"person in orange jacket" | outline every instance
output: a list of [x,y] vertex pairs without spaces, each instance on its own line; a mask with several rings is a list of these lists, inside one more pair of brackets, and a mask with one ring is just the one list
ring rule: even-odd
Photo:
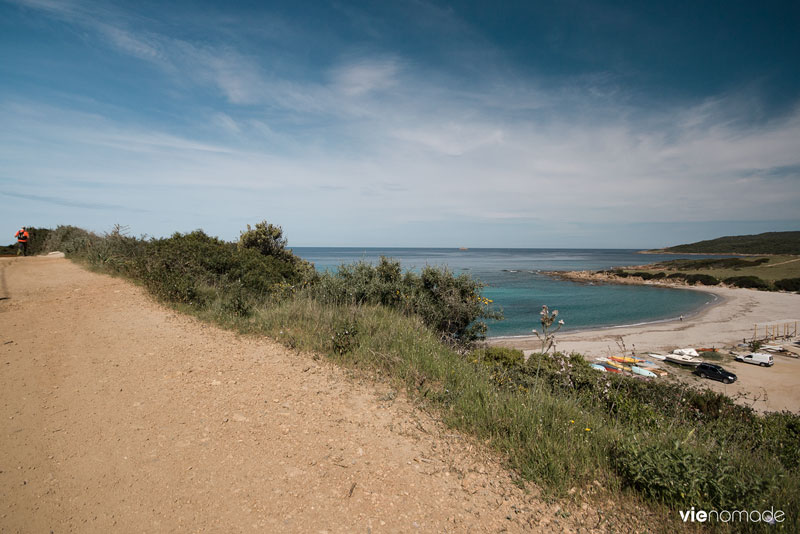
[[15,234],[18,244],[18,250],[17,255],[21,254],[26,257],[27,254],[27,248],[30,237],[28,232],[24,226]]

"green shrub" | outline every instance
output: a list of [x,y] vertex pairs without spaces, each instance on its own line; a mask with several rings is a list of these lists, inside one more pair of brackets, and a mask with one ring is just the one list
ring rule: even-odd
[[723,280],[725,284],[743,288],[752,288],[764,290],[769,288],[769,284],[763,280],[755,276],[738,276],[736,277],[730,277]]
[[689,274],[681,272],[670,273],[666,278],[673,280],[677,280],[681,279],[692,285],[699,283],[703,285],[719,285],[719,280],[712,276],[704,274]]
[[763,264],[769,262],[769,258],[760,258],[752,260],[745,260],[738,258],[711,258],[709,259],[679,259],[662,262],[657,264],[666,268],[678,270],[694,270],[718,268],[721,269],[737,269],[747,267],[755,267]]
[[[283,256],[279,257],[264,255],[260,250],[240,247],[209,236],[199,230],[186,234],[174,234],[171,238],[151,240],[146,246],[146,254],[136,258],[136,264],[132,267],[137,275],[153,293],[162,298],[179,302],[203,304],[199,288],[206,286],[219,289],[224,292],[241,294],[258,301],[268,297],[279,284],[302,284],[303,272],[294,262],[285,260]],[[243,303],[246,297],[238,299]]]
[[522,351],[515,349],[503,347],[487,347],[473,352],[473,356],[479,358],[485,362],[489,363],[502,365],[508,367],[524,364],[524,355]]
[[775,281],[774,284],[775,288],[782,291],[789,291],[800,292],[800,278],[790,278],[788,279],[783,279]]
[[48,252],[55,251],[59,251],[63,252],[68,256],[87,256],[92,247],[100,241],[100,237],[95,234],[74,226],[58,226],[56,229],[50,232],[44,245],[44,251]]
[[423,322],[448,340],[459,343],[468,343],[485,336],[486,326],[482,319],[501,317],[500,313],[492,310],[490,301],[480,296],[482,284],[466,274],[456,276],[446,268],[426,267],[418,274],[410,271],[403,273],[399,262],[382,257],[376,266],[363,262],[342,266],[334,273],[323,273],[307,289],[313,297],[324,303],[339,305],[384,305],[421,318]]
[[745,504],[754,507],[764,504],[767,492],[776,482],[770,472],[746,470],[741,469],[727,451],[721,449],[709,450],[678,441],[671,443],[656,439],[649,443],[644,443],[631,439],[616,444],[611,451],[612,464],[626,485],[635,488],[647,497],[671,506],[693,506],[709,508],[735,508]]
[[719,285],[719,280],[712,276],[704,274],[690,274],[685,277],[686,282],[692,285],[699,283],[703,285]]

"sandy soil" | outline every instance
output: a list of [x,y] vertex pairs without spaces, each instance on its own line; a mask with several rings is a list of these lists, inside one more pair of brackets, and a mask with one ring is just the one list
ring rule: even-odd
[[[628,350],[635,349],[637,354],[652,352],[667,353],[674,349],[687,347],[730,348],[746,339],[753,339],[755,325],[759,325],[759,337],[764,335],[764,325],[800,324],[800,295],[752,290],[709,287],[701,290],[718,296],[718,301],[694,316],[675,321],[635,326],[601,329],[557,335],[558,350],[583,354],[588,357],[607,356],[620,353],[618,341],[623,340]],[[718,391],[723,391],[733,396],[744,394],[751,400],[744,400],[760,410],[786,410],[800,412],[800,359],[776,355],[774,367],[764,368],[745,363],[727,362],[722,364],[740,377],[737,382],[728,386],[706,379],[701,383]],[[541,346],[535,337],[492,339],[492,344],[531,350]],[[686,378],[689,373],[678,373]]]
[[[122,280],[90,273],[63,259],[49,258],[0,259],[0,408],[0,532],[553,532],[640,531],[614,511],[615,505],[547,504],[538,498],[536,488],[520,489],[497,461],[480,446],[448,430],[397,392],[266,340],[240,336],[174,313],[152,302],[142,290]],[[641,521],[648,522],[648,512],[634,509]]]

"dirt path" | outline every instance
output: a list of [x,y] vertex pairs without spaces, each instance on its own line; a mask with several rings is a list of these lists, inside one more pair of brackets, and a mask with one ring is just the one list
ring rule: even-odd
[[508,473],[470,441],[451,433],[388,388],[360,382],[343,371],[265,340],[242,337],[176,314],[156,304],[131,283],[85,271],[62,258],[0,259],[0,378],[0,532],[444,532],[593,531],[615,526],[586,505],[568,515],[514,486]]

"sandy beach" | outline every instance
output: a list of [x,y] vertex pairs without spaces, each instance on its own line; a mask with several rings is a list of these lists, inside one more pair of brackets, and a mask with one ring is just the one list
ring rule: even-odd
[[[564,352],[577,352],[589,358],[619,354],[621,340],[629,351],[635,349],[637,354],[652,352],[667,353],[677,348],[690,347],[732,348],[741,341],[754,339],[754,325],[758,325],[758,336],[763,338],[766,326],[771,330],[774,325],[782,332],[783,325],[788,324],[790,329],[800,328],[800,295],[796,294],[718,287],[704,287],[698,290],[717,295],[717,301],[693,316],[673,321],[632,326],[614,327],[557,335],[557,349]],[[800,413],[800,359],[787,356],[775,355],[775,365],[769,369],[727,360],[722,364],[740,377],[735,384],[727,385],[705,379],[702,384],[718,391],[723,391],[732,396],[747,395],[758,410],[788,410]],[[540,348],[538,338],[526,337],[491,339],[490,344],[528,350]],[[676,373],[681,377],[695,380],[687,373]]]

